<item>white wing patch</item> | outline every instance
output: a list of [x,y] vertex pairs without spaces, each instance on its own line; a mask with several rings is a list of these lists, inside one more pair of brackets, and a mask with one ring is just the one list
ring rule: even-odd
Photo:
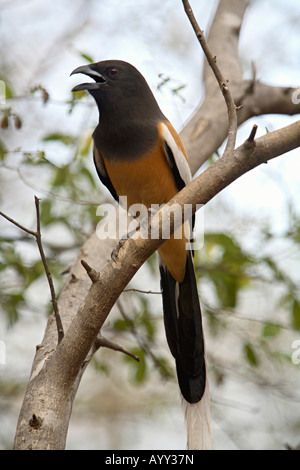
[[103,177],[107,177],[107,172],[104,164],[103,159],[97,148],[95,144],[93,146],[93,151],[95,163],[96,167],[98,171]]
[[172,135],[167,126],[163,122],[161,124],[162,137],[172,151],[177,168],[182,179],[186,185],[192,180],[192,177],[189,165],[184,155],[178,147]]

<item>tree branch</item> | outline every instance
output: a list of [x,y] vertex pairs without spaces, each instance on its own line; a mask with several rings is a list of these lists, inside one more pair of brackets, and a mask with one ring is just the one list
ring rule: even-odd
[[151,359],[156,368],[160,368],[160,364],[161,365],[159,360],[153,352],[146,339],[140,335],[134,321],[130,318],[129,318],[124,309],[122,305],[122,303],[119,298],[116,304],[123,318],[127,321],[130,326],[131,331],[133,335],[137,341],[139,345],[147,354]]
[[127,355],[132,358],[138,362],[140,362],[140,358],[124,348],[120,345],[109,340],[100,334],[99,334],[96,339],[95,341],[95,345],[97,348],[104,347],[112,350],[121,352],[126,355]]
[[[71,381],[75,370],[79,370],[81,364],[91,346],[93,340],[102,326],[115,302],[132,277],[151,254],[163,243],[163,239],[141,239],[141,234],[138,230],[132,237],[125,241],[119,252],[117,262],[111,260],[99,274],[99,280],[93,283],[84,303],[68,328],[64,340],[58,347],[51,359],[57,368],[57,362],[63,364],[66,369],[65,373]],[[171,233],[174,229],[174,205],[180,206],[183,212],[185,204],[191,204],[195,213],[197,204],[206,204],[217,194],[239,177],[261,164],[284,153],[300,146],[300,121],[281,129],[267,134],[252,142],[247,141],[229,155],[222,157],[190,183],[167,204],[151,218],[151,227],[155,233],[161,233],[162,220],[170,220]],[[76,357],[71,358],[70,352],[74,347],[76,343],[77,352]],[[98,310],[101,304],[102,309]]]
[[[218,58],[219,66],[228,82],[234,102],[239,109],[237,113],[238,125],[240,125],[252,117],[265,114],[285,114],[294,115],[300,113],[300,104],[292,100],[292,94],[298,89],[287,87],[279,87],[261,83],[256,78],[256,74],[249,80],[244,80],[239,55],[239,34],[245,12],[249,4],[248,0],[220,0],[207,40],[210,48]],[[219,92],[219,87],[209,65],[205,62],[204,67],[203,79],[205,88],[205,97],[199,108],[181,132],[181,137],[185,145],[193,174],[201,167],[225,141],[228,131],[228,113],[222,96]]]
[[50,290],[52,303],[55,317],[56,321],[58,338],[58,344],[64,336],[64,332],[58,308],[56,296],[51,273],[48,266],[47,260],[45,255],[41,238],[40,218],[39,205],[39,200],[35,195],[35,201],[37,224],[37,228],[35,232],[23,226],[2,212],[0,210],[0,215],[19,228],[29,234],[35,237],[46,275]]
[[[37,348],[30,379],[20,414],[15,441],[15,449],[34,449],[43,448],[64,449],[73,400],[83,373],[95,349],[95,339],[117,298],[134,274],[148,257],[162,242],[158,240],[140,240],[137,234],[131,239],[127,240],[119,252],[118,264],[110,260],[110,254],[117,242],[113,240],[99,240],[95,233],[85,243],[80,254],[71,268],[68,279],[58,301],[59,308],[62,313],[67,334],[56,349],[55,320],[52,315],[49,319],[42,345]],[[220,159],[172,200],[180,204],[200,202],[204,204],[231,182],[245,172],[266,161],[299,146],[299,132],[299,122],[252,141],[247,141],[233,152]],[[243,107],[238,113],[238,123],[243,122],[250,117],[270,108],[271,104],[266,102],[260,91],[266,86],[254,80],[243,81],[238,52],[239,33],[245,11],[249,2],[245,0],[221,0],[211,29],[208,42],[217,57],[224,75],[229,81],[231,92],[235,102]],[[211,70],[205,66],[204,77],[206,97],[202,105],[181,133],[190,159],[193,173],[216,151],[227,137],[228,123],[227,110]],[[284,112],[286,108],[289,115],[300,111],[300,105],[291,105],[289,93],[281,94],[279,87],[268,87],[270,95],[275,103],[273,112]],[[99,276],[92,285],[81,263],[83,257],[87,262]],[[42,426],[33,432],[29,424],[33,414],[43,419]],[[170,206],[166,205],[163,211],[168,211]]]
[[234,151],[236,139],[237,131],[237,118],[236,107],[234,102],[232,98],[230,90],[217,63],[217,57],[213,55],[204,37],[204,33],[200,28],[198,24],[188,0],[182,0],[185,11],[194,30],[194,31],[203,50],[207,60],[214,74],[221,91],[225,100],[227,106],[229,123],[228,138],[224,154]]
[[58,308],[56,296],[54,287],[51,273],[48,266],[47,260],[45,255],[41,238],[40,218],[39,205],[39,199],[35,195],[35,200],[37,223],[37,229],[35,233],[36,240],[45,271],[50,290],[53,308],[56,321],[58,336],[58,344],[62,340],[64,336],[64,332],[63,327]]
[[[119,252],[117,262],[111,261],[100,271],[98,280],[92,283],[84,301],[68,328],[62,341],[47,359],[46,366],[41,365],[31,376],[20,416],[15,442],[15,449],[36,448],[48,438],[50,448],[59,449],[64,447],[68,418],[71,412],[69,398],[82,370],[82,366],[102,326],[115,302],[132,277],[149,256],[159,247],[163,240],[151,239],[141,239],[139,230],[123,244]],[[205,204],[223,189],[239,177],[262,163],[300,146],[300,121],[282,129],[267,134],[251,142],[247,141],[233,152],[221,158],[189,184],[158,212],[151,219],[152,226],[157,234],[163,220],[169,220],[173,229],[174,217],[173,204],[177,204],[183,209],[185,204],[192,204],[194,212],[197,204]],[[26,432],[33,414],[42,418],[42,426],[34,434]],[[39,400],[34,401],[34,411],[30,397],[39,389]]]
[[0,215],[7,220],[22,230],[31,235],[35,237],[36,237],[36,232],[32,231],[33,230],[28,229],[20,224],[16,221],[1,211],[0,210]]

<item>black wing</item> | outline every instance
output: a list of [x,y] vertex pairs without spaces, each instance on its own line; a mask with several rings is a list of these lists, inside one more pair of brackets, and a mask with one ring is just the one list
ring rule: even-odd
[[93,156],[96,169],[99,177],[101,181],[107,188],[110,192],[116,201],[119,202],[119,198],[113,185],[107,173],[105,165],[102,157],[95,144],[94,142],[93,152]]

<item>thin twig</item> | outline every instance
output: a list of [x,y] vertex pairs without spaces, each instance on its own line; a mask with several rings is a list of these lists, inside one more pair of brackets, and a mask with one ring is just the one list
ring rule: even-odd
[[109,340],[100,334],[99,334],[96,339],[94,343],[94,345],[95,349],[99,349],[101,347],[105,347],[112,350],[121,352],[126,355],[127,355],[132,358],[138,362],[140,362],[140,358],[129,351],[120,345]]
[[148,290],[148,291],[135,288],[127,288],[129,289],[124,289],[123,293],[124,292],[135,292],[139,293],[150,294],[161,295],[162,293],[162,291],[154,291]]
[[36,208],[37,224],[36,239],[38,247],[43,264],[48,282],[50,290],[53,307],[57,327],[58,335],[58,343],[63,339],[64,335],[63,327],[59,313],[58,308],[56,296],[51,273],[48,266],[41,239],[40,220],[39,202],[39,198],[35,195],[35,204]]
[[121,302],[119,298],[116,303],[123,318],[129,323],[131,331],[134,336],[137,340],[140,346],[148,355],[152,360],[155,366],[159,369],[161,368],[161,364],[159,360],[152,351],[148,343],[139,333],[133,320],[129,318],[127,314],[126,314]]
[[36,237],[36,232],[30,230],[20,224],[13,219],[8,216],[2,212],[0,210],[0,215],[19,228],[27,233]]
[[57,328],[58,334],[58,344],[64,336],[63,326],[61,320],[59,313],[51,272],[50,272],[44,251],[41,239],[40,219],[39,202],[39,198],[35,197],[35,202],[37,221],[37,230],[33,231],[23,226],[7,215],[0,211],[0,215],[13,224],[22,230],[31,235],[35,237],[44,268],[48,282],[50,290],[54,313],[56,321]]
[[203,50],[208,62],[213,71],[225,100],[227,106],[229,122],[228,138],[224,154],[230,153],[234,150],[236,141],[237,129],[237,118],[236,107],[227,84],[227,82],[224,78],[217,64],[217,59],[212,53],[205,39],[203,32],[199,26],[195,17],[192,9],[188,0],[182,0],[185,11],[196,35],[199,42]]

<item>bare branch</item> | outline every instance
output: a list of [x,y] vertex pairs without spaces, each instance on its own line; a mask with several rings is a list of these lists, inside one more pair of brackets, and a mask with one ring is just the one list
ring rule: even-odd
[[0,212],[0,215],[19,228],[29,234],[35,237],[46,275],[50,290],[52,303],[56,321],[58,336],[58,344],[64,336],[64,332],[62,322],[59,314],[56,296],[51,273],[49,269],[46,257],[44,252],[43,245],[41,239],[40,219],[39,204],[39,198],[35,197],[35,202],[37,222],[37,230],[35,231],[28,229],[17,222],[13,219],[2,212]]
[[100,334],[96,337],[95,346],[98,348],[103,347],[124,353],[138,362],[140,362],[140,358],[124,348],[120,345],[109,340]]
[[230,92],[227,82],[224,78],[222,73],[217,63],[217,58],[212,53],[205,39],[203,31],[201,30],[193,13],[192,9],[188,0],[182,0],[184,7],[186,13],[197,37],[202,48],[204,52],[208,62],[213,71],[225,100],[227,106],[229,123],[228,138],[224,154],[234,151],[236,139],[237,131],[237,118],[236,107]]
[[153,291],[149,290],[147,291],[135,288],[127,288],[129,289],[124,289],[123,293],[124,292],[136,292],[145,294],[149,294],[160,295],[162,294],[162,291]]
[[160,362],[153,352],[146,339],[140,335],[133,320],[127,315],[120,301],[120,299],[118,299],[117,304],[118,307],[122,316],[128,323],[130,325],[131,331],[133,335],[136,339],[138,342],[140,346],[148,355],[151,359],[154,365],[158,368],[160,367]]
[[[217,57],[219,65],[224,75],[229,81],[231,94],[237,107],[242,106],[237,114],[238,126],[252,117],[267,114],[282,114],[295,115],[300,113],[300,103],[292,99],[298,88],[293,88],[268,85],[257,81],[255,70],[250,80],[244,80],[239,55],[239,34],[245,12],[249,4],[248,0],[220,0],[207,40],[210,48]],[[193,174],[211,157],[223,143],[227,137],[228,127],[228,115],[223,97],[218,91],[219,86],[213,74],[207,60],[205,60],[203,77],[205,90],[205,96],[203,101],[196,112],[185,126],[181,132],[181,137],[185,145]]]
[[31,235],[35,237],[36,237],[36,232],[32,231],[33,230],[28,229],[20,224],[10,217],[4,213],[0,211],[0,215],[13,224],[22,230]]
[[50,290],[53,307],[57,327],[58,335],[58,344],[62,340],[64,336],[64,332],[62,323],[58,309],[57,301],[54,287],[51,273],[49,269],[46,257],[44,252],[43,245],[41,239],[40,219],[39,202],[39,198],[35,196],[35,200],[37,223],[37,228],[35,237],[43,264]]

